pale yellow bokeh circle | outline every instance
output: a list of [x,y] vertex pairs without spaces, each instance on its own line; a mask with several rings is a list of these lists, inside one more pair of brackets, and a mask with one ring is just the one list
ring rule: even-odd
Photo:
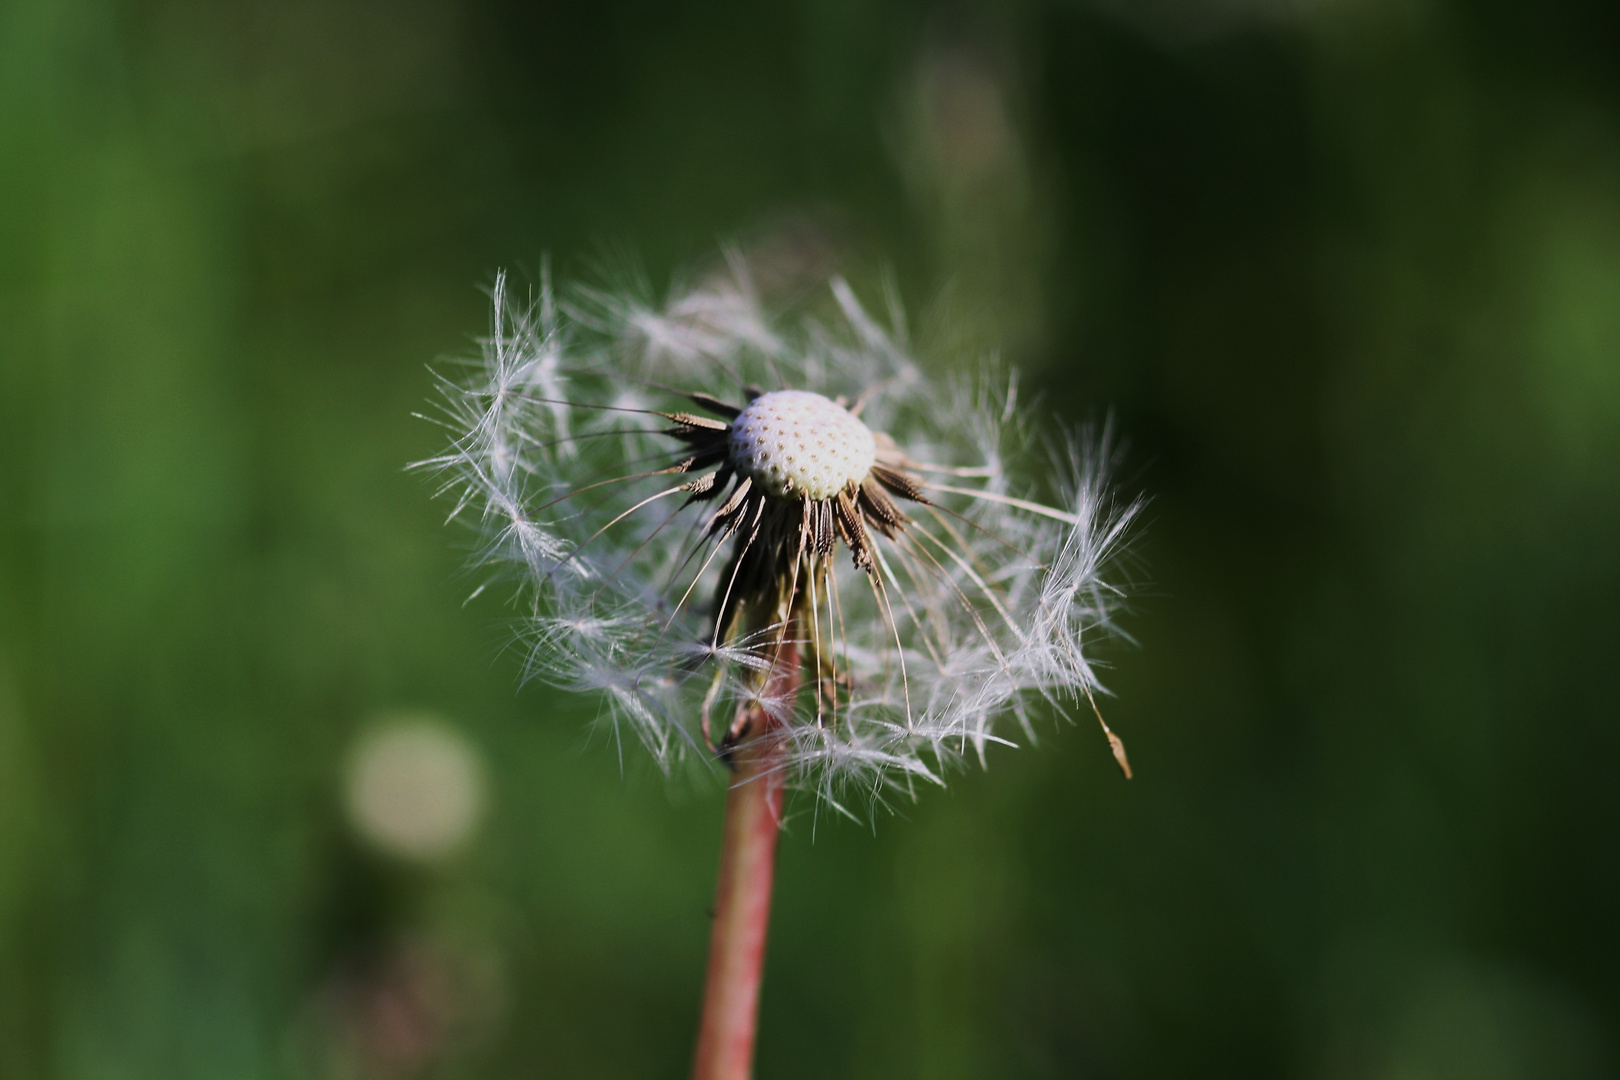
[[487,797],[485,773],[479,751],[462,735],[444,721],[419,713],[382,719],[362,734],[350,754],[345,780],[347,812],[352,826],[363,839],[391,854],[414,861],[432,862],[446,857],[464,845],[480,825]]

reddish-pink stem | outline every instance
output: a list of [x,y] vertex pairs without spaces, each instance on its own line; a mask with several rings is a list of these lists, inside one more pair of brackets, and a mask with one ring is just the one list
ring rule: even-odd
[[[706,986],[693,1070],[694,1080],[747,1080],[751,1075],[759,992],[762,976],[783,794],[782,743],[773,737],[774,721],[756,705],[745,719],[749,736],[732,755],[735,768],[727,799]],[[790,644],[779,654],[766,694],[791,703],[801,680],[796,649]]]

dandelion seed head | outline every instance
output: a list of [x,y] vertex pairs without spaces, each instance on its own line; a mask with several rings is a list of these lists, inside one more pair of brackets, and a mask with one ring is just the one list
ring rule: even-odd
[[[1113,633],[1124,595],[1110,576],[1138,508],[1111,495],[1112,435],[1084,435],[1058,454],[1041,454],[1018,405],[1016,382],[985,361],[974,372],[934,379],[911,354],[893,301],[889,328],[870,316],[845,281],[831,281],[834,317],[787,323],[767,313],[740,257],[721,273],[659,305],[601,288],[556,295],[547,282],[525,303],[496,278],[493,330],[466,379],[440,379],[451,448],[420,466],[441,473],[459,515],[486,531],[480,564],[515,571],[528,606],[521,633],[531,676],[601,700],[602,723],[639,740],[663,767],[716,757],[738,733],[727,726],[748,708],[770,717],[783,771],[837,810],[909,796],[995,745],[1034,738],[1031,706],[1042,699],[1064,712],[1091,707],[1100,692],[1094,646]],[[797,665],[803,690],[787,693],[772,677],[783,664]]]

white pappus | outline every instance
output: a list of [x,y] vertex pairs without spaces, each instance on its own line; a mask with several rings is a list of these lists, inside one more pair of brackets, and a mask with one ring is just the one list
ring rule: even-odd
[[[837,318],[779,327],[765,314],[742,259],[732,257],[727,269],[658,308],[603,290],[581,290],[560,302],[546,281],[535,299],[516,303],[503,275],[495,280],[493,330],[464,377],[440,377],[451,448],[426,462],[456,499],[452,517],[476,518],[486,537],[479,561],[515,570],[524,585],[528,672],[560,687],[603,695],[615,733],[633,732],[665,769],[681,759],[724,760],[743,739],[770,737],[789,779],[846,813],[851,794],[877,801],[920,780],[939,782],[949,765],[1009,739],[1008,724],[1033,739],[1032,701],[1094,709],[1098,683],[1089,648],[1114,628],[1123,593],[1105,578],[1140,507],[1111,495],[1109,438],[1071,440],[1059,453],[1038,453],[1016,402],[1016,380],[986,374],[932,379],[908,353],[903,330],[881,328],[840,278],[831,280]],[[782,696],[769,673],[785,664],[801,665],[803,690]],[[1122,744],[1103,724],[1118,762],[1129,776]],[[770,717],[769,731],[747,730],[746,715]]]

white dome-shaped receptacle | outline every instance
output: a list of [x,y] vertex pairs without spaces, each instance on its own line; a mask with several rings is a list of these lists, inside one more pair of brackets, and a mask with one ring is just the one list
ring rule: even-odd
[[733,466],[772,497],[823,500],[866,478],[875,460],[876,445],[872,432],[859,419],[837,403],[815,392],[791,390],[767,393],[755,398],[730,424],[729,442]]

